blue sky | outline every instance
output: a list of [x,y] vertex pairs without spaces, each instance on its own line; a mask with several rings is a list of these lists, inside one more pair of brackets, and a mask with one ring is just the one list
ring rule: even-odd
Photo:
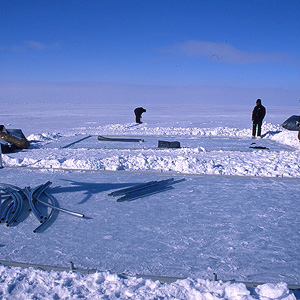
[[298,105],[300,97],[300,0],[158,0],[5,0],[0,0],[0,102],[78,102],[117,103],[128,102],[141,105],[149,103],[178,103],[253,104],[258,97],[269,105]]

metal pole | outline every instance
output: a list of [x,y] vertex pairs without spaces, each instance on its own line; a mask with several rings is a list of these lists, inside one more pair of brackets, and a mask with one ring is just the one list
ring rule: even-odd
[[217,281],[218,280],[217,277],[217,273],[213,273],[213,281]]
[[74,264],[71,260],[70,262],[70,271],[73,272],[74,270]]
[[91,137],[91,135],[89,135],[81,139],[75,141],[62,147],[59,148],[67,148],[71,146],[84,140]]
[[[55,205],[50,204],[39,199],[36,199],[38,202],[43,204],[49,207],[62,212],[75,216],[79,217],[84,218],[84,214],[79,213],[75,212],[69,210],[54,206]],[[53,197],[49,194],[47,194],[47,197]]]
[[3,168],[2,159],[2,147],[0,143],[0,168]]

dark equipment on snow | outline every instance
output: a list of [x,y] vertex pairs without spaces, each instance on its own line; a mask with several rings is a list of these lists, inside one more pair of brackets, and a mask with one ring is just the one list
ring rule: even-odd
[[17,149],[14,145],[7,142],[1,139],[0,140],[0,151],[1,149],[0,153],[2,152],[3,154],[10,153]]
[[21,129],[7,129],[3,126],[5,125],[0,125],[0,140],[1,140],[0,144],[2,151],[2,153],[7,153],[12,152],[16,149],[25,149],[29,148],[30,144],[29,142],[24,135]]
[[122,142],[144,142],[144,140],[142,139],[126,138],[109,138],[101,136],[98,136],[98,140],[101,141],[105,141]]
[[282,123],[281,126],[285,129],[292,131],[299,131],[299,116],[295,115],[292,115],[292,116]]
[[257,144],[254,142],[250,144],[252,145],[249,146],[249,148],[256,149],[268,150],[270,149],[264,146],[255,145]]
[[269,150],[270,149],[264,146],[251,146],[248,148],[257,149]]
[[171,142],[165,141],[158,141],[158,148],[180,148],[180,142],[176,141]]

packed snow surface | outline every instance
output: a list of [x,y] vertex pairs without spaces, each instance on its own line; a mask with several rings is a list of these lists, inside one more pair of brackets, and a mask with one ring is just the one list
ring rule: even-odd
[[[29,211],[13,226],[8,228],[1,224],[0,248],[2,260],[46,265],[65,266],[72,260],[78,268],[97,269],[97,273],[88,275],[66,272],[47,272],[40,270],[0,266],[0,298],[5,299],[199,299],[296,299],[297,292],[290,291],[287,284],[300,284],[298,252],[300,248],[299,221],[300,209],[298,203],[300,169],[298,133],[285,130],[279,125],[296,112],[297,108],[267,107],[267,116],[263,125],[262,139],[251,139],[251,107],[175,107],[159,106],[147,107],[147,113],[143,114],[144,124],[134,125],[133,108],[92,105],[29,105],[4,105],[0,115],[0,123],[11,129],[21,128],[32,146],[27,150],[2,155],[1,183],[33,188],[50,180],[52,183],[48,191],[61,207],[83,213],[86,217],[82,219],[60,212],[55,214],[46,229],[34,235],[38,222]],[[132,201],[117,202],[115,197],[107,196],[113,191],[156,180],[165,180],[170,178],[186,180],[173,185],[171,189]],[[168,283],[134,277],[138,274],[187,278]],[[158,148],[158,141],[180,141],[181,149]],[[141,139],[141,142],[99,141],[98,135],[110,138]],[[236,281],[265,282],[254,289]],[[234,281],[209,281],[216,272],[219,279]],[[133,276],[117,275],[125,272]]]

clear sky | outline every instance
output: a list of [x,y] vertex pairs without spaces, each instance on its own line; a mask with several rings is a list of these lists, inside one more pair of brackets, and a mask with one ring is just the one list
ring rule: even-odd
[[264,105],[298,105],[300,96],[300,0],[0,0],[0,103],[15,102],[80,102],[117,103],[128,102],[141,105],[149,103],[174,103],[245,104],[254,105],[257,98],[261,98]]

